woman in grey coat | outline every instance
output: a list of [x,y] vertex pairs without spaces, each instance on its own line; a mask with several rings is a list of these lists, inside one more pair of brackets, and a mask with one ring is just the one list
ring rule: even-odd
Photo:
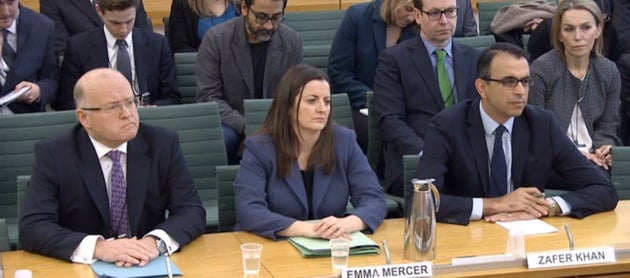
[[535,60],[531,67],[531,83],[529,103],[547,108],[555,113],[563,130],[567,131],[568,136],[589,160],[607,171],[612,164],[611,147],[621,143],[617,135],[617,129],[619,125],[620,85],[620,75],[614,63],[602,56],[602,37],[603,17],[597,5],[592,0],[565,0],[559,5],[554,14],[552,28],[552,38],[554,49]]

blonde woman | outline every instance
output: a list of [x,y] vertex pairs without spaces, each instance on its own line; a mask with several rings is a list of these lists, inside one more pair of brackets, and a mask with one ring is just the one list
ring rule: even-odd
[[240,15],[240,0],[173,0],[169,18],[169,41],[172,52],[196,52],[206,31],[211,28],[219,24],[230,20]]
[[530,103],[547,108],[555,113],[562,129],[566,131],[567,135],[589,160],[605,170],[612,166],[611,147],[621,143],[616,131],[619,126],[620,80],[619,72],[613,62],[602,56],[602,39],[603,17],[597,5],[592,0],[565,0],[559,4],[554,14],[552,28],[552,40],[554,48],[533,62],[531,68]]

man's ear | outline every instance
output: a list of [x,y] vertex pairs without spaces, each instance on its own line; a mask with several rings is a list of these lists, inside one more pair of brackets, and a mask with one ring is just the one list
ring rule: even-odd
[[485,99],[487,95],[486,87],[486,83],[483,79],[479,78],[478,77],[475,81],[475,86],[479,95],[480,95],[481,99]]

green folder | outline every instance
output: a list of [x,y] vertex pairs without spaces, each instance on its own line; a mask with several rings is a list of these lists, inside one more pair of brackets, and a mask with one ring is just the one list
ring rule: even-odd
[[[295,247],[299,250],[303,257],[309,258],[310,257],[315,257],[330,256],[330,249],[329,240],[325,239],[300,237],[291,237],[287,240]],[[378,244],[361,232],[358,231],[351,234],[352,239],[350,245],[350,255],[363,254],[380,254],[380,249]]]

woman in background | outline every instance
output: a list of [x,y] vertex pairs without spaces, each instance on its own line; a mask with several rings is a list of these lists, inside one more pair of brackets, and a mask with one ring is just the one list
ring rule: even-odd
[[171,49],[173,53],[184,52],[197,52],[202,39],[207,30],[219,24],[240,16],[240,0],[173,0],[171,7],[169,19],[169,41]]
[[[324,73],[311,66],[300,64],[289,69],[280,82],[268,114],[260,130],[245,140],[243,156],[234,186],[238,222],[235,230],[245,230],[273,239],[295,236],[326,238],[348,237],[351,232],[363,230],[375,231],[387,213],[383,190],[356,142],[354,132],[343,127],[336,127],[331,122],[332,109],[329,84]],[[347,211],[348,200],[354,208]],[[316,223],[308,220],[322,219]]]
[[563,0],[555,11],[552,23],[552,40],[555,48],[533,62],[531,68],[530,103],[547,108],[555,113],[563,130],[567,131],[568,136],[588,159],[603,169],[607,171],[612,164],[611,150],[613,146],[621,144],[617,134],[619,123],[620,87],[620,78],[618,70],[613,62],[602,56],[602,31],[604,19],[597,5],[591,0]]

